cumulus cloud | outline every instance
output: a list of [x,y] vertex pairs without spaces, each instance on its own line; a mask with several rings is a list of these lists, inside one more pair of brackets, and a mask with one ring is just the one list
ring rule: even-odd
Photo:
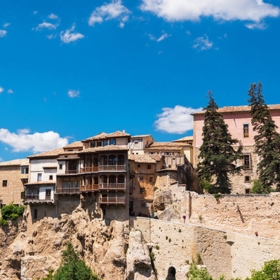
[[4,92],[4,88],[2,87],[0,87],[0,94]]
[[211,16],[217,20],[223,20],[227,21],[234,20],[248,20],[258,22],[267,17],[278,17],[280,14],[280,9],[272,4],[264,3],[263,0],[220,0],[204,1],[190,0],[186,1],[180,0],[142,0],[142,3],[140,7],[143,11],[148,11],[153,13],[160,17],[161,17],[168,21],[186,21],[184,20],[196,21],[203,17],[207,17]]
[[49,15],[48,14],[48,18],[51,19],[58,19],[58,16],[52,13]]
[[126,7],[122,5],[122,1],[120,0],[113,0],[110,4],[106,4],[95,9],[92,13],[89,19],[88,24],[92,26],[96,23],[102,23],[105,19],[105,21],[113,19],[118,19],[119,17],[122,21],[126,21],[128,19],[128,15],[130,12]]
[[5,30],[0,30],[0,37],[5,37],[7,35],[7,31]]
[[14,152],[22,152],[31,151],[35,153],[55,149],[64,146],[68,144],[68,139],[60,137],[58,133],[51,131],[40,133],[37,132],[32,135],[28,129],[22,129],[17,131],[17,133],[11,133],[8,129],[0,128],[0,141],[12,147]]
[[14,93],[12,89],[8,89],[7,92],[9,94],[13,94]]
[[68,92],[68,96],[71,98],[79,97],[80,95],[80,91],[78,90],[69,90]]
[[207,35],[202,36],[204,37],[199,37],[194,40],[194,43],[193,48],[196,48],[200,50],[204,50],[211,49],[213,46],[213,42],[209,41],[209,39]]
[[122,28],[124,27],[124,23],[122,22],[121,21],[119,25],[121,29]]
[[58,24],[54,24],[47,22],[43,21],[45,22],[38,24],[39,25],[35,28],[32,29],[39,30],[46,29],[51,30],[55,30],[58,26]]
[[170,133],[181,134],[182,134],[193,129],[193,118],[190,114],[200,111],[202,111],[202,108],[194,109],[185,107],[178,105],[173,108],[164,108],[162,109],[162,113],[157,115],[158,119],[155,122],[156,129],[162,131]]
[[60,33],[60,38],[63,43],[67,43],[67,44],[71,42],[76,41],[76,40],[84,38],[84,35],[80,33],[73,32],[75,28],[75,24],[73,24],[72,28]]

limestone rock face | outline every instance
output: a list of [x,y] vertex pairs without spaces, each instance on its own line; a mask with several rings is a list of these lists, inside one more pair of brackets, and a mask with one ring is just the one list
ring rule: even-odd
[[156,277],[152,268],[151,258],[150,257],[150,253],[146,243],[144,242],[143,237],[141,231],[137,230],[132,230],[129,235],[129,241],[127,253],[126,258],[127,263],[126,280],[145,280],[143,279],[155,280]]

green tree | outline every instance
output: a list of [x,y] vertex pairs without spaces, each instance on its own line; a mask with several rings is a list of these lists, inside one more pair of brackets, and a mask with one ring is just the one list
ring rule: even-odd
[[252,118],[251,122],[253,127],[253,130],[257,133],[254,137],[255,143],[255,151],[260,158],[257,168],[259,177],[259,182],[262,187],[261,189],[261,193],[269,193],[272,189],[272,185],[275,184],[278,190],[280,187],[280,159],[279,155],[280,151],[280,135],[276,132],[277,127],[275,123],[270,114],[269,108],[265,103],[264,97],[262,93],[262,84],[258,82],[258,85],[254,84],[251,84],[248,93],[250,97],[248,101],[251,108],[251,114]]
[[98,276],[93,273],[90,269],[90,268],[86,266],[85,262],[80,259],[78,255],[75,251],[71,243],[68,243],[65,251],[63,251],[62,259],[62,263],[58,270],[57,271],[54,276],[54,280],[99,280]]
[[[228,127],[225,123],[222,115],[218,111],[218,106],[215,102],[212,93],[208,92],[209,101],[207,107],[205,108],[203,132],[203,143],[200,148],[200,152],[199,157],[201,160],[198,165],[197,169],[199,180],[201,185],[208,185],[208,191],[211,193],[230,193],[231,189],[231,181],[228,175],[235,175],[240,173],[243,167],[237,165],[237,161],[243,157],[242,152],[242,146],[239,144],[237,139],[233,139],[228,131]],[[212,187],[209,187],[209,182],[211,182]]]
[[213,280],[213,279],[208,272],[206,268],[202,267],[203,268],[198,268],[196,264],[191,264],[189,271],[186,275],[188,280]]
[[280,260],[274,260],[266,262],[265,263],[263,269],[259,271],[253,270],[251,274],[251,278],[247,278],[246,280],[279,280],[280,278]]

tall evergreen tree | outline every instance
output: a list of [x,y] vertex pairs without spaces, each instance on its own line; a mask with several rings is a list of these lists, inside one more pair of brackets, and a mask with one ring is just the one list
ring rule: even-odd
[[251,84],[248,93],[250,97],[248,101],[251,108],[251,112],[252,118],[251,122],[253,126],[253,130],[257,133],[254,137],[255,143],[255,151],[260,158],[260,161],[257,168],[259,176],[259,181],[262,187],[262,193],[268,193],[272,190],[272,185],[275,184],[278,190],[280,187],[280,135],[276,132],[277,127],[275,123],[270,114],[269,108],[265,103],[264,97],[262,93],[262,84],[258,82],[258,85],[254,84]]
[[233,139],[228,131],[228,127],[225,123],[222,115],[218,111],[218,106],[215,102],[212,93],[208,92],[209,101],[207,107],[205,108],[203,132],[203,143],[200,148],[200,152],[199,157],[201,160],[198,165],[197,169],[200,182],[202,185],[206,183],[213,182],[208,190],[211,193],[215,193],[219,192],[224,193],[230,193],[231,189],[231,182],[229,175],[239,174],[243,167],[237,165],[237,161],[243,157],[242,152],[242,147],[240,144],[234,148],[238,143],[238,139]]

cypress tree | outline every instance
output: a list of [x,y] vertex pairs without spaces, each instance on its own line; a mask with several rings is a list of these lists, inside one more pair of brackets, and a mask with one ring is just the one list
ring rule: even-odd
[[279,191],[280,187],[280,135],[276,132],[277,126],[272,118],[268,107],[265,102],[264,97],[262,93],[262,84],[258,82],[258,85],[254,84],[251,84],[248,93],[250,97],[248,101],[251,108],[251,114],[252,118],[251,122],[253,126],[253,130],[257,133],[254,137],[255,145],[255,151],[260,159],[258,164],[257,169],[259,176],[259,182],[262,187],[262,193],[268,193],[272,190],[272,186],[274,183]]
[[238,140],[232,138],[230,133],[228,131],[228,127],[225,123],[222,115],[218,111],[218,106],[215,101],[211,92],[208,93],[209,101],[207,107],[205,108],[203,132],[203,143],[200,148],[200,152],[199,156],[200,160],[197,170],[201,186],[205,188],[206,184],[208,187],[208,192],[213,193],[230,193],[231,189],[231,182],[229,175],[239,174],[243,167],[237,165],[237,161],[243,157],[242,152],[242,146],[239,144],[237,148],[233,146],[237,146]]

